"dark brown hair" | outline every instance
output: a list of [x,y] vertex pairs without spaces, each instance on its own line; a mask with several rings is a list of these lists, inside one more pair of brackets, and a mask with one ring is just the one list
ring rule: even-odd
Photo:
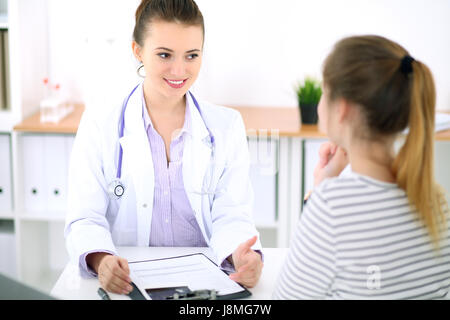
[[133,38],[140,46],[144,46],[144,40],[151,22],[155,20],[159,20],[167,22],[176,22],[188,25],[197,25],[201,26],[204,36],[205,30],[203,17],[196,3],[192,0],[142,0],[135,13],[136,21],[133,33]]
[[333,50],[324,62],[323,81],[328,93],[330,101],[341,98],[354,103],[361,108],[364,120],[360,134],[366,138],[371,139],[398,134],[409,126],[409,132],[403,145],[392,164],[392,171],[399,186],[406,191],[409,201],[418,212],[420,217],[425,224],[435,244],[437,243],[446,221],[444,208],[446,204],[444,192],[435,182],[434,173],[434,128],[436,95],[433,77],[429,68],[423,63],[417,60],[410,60],[411,68],[408,73],[401,69],[402,61],[409,53],[400,45],[383,37],[370,35],[344,38],[336,44]]

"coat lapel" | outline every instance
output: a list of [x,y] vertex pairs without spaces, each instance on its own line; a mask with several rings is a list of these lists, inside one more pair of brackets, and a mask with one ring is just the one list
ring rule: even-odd
[[192,134],[187,136],[184,147],[183,156],[183,179],[186,192],[192,208],[196,215],[198,221],[202,230],[205,234],[204,230],[203,219],[201,215],[202,211],[202,194],[207,190],[204,190],[203,182],[211,161],[212,146],[210,140],[209,133],[201,116],[197,108],[191,98],[187,93],[187,97],[191,114],[192,128]]
[[[123,168],[127,170],[131,177],[136,193],[137,235],[137,246],[148,246],[150,234],[153,204],[154,186],[154,170],[151,151],[146,131],[143,124],[142,113],[142,84],[133,94],[130,98],[125,113],[125,125],[124,136],[119,140],[123,150]],[[134,214],[130,212],[126,214]]]

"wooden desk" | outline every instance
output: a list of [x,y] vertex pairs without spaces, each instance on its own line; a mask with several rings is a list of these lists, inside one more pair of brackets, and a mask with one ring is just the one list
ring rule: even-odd
[[[278,130],[278,136],[283,137],[321,138],[327,138],[324,134],[318,131],[318,125],[301,125],[299,112],[298,108],[276,107],[242,107],[232,106],[230,107],[240,112],[242,116],[249,136],[255,135],[261,132],[261,130],[267,130],[268,136],[272,130]],[[56,133],[75,134],[77,131],[79,122],[84,111],[84,105],[77,105],[73,113],[64,118],[59,124],[43,123],[40,122],[40,113],[38,112],[15,126],[14,130],[20,132]],[[436,133],[436,140],[450,140],[450,129]]]

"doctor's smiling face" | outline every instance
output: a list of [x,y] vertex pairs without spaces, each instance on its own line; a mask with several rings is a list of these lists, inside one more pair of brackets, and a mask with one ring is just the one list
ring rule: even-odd
[[143,63],[145,72],[145,79],[144,84],[152,93],[168,99],[176,98],[182,98],[193,84],[197,78],[201,67],[203,43],[203,28],[199,25],[188,25],[176,22],[168,22],[161,20],[155,20],[150,22],[145,33],[142,46],[133,40],[132,48],[136,58]]

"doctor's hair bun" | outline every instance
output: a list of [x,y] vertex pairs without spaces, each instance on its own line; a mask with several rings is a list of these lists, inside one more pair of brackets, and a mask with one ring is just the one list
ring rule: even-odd
[[194,0],[142,0],[135,13],[136,22],[133,34],[134,40],[141,46],[143,46],[147,29],[152,21],[157,20],[161,20],[167,22],[176,22],[188,25],[196,25],[201,26],[203,33],[205,32],[203,15],[202,14]]

